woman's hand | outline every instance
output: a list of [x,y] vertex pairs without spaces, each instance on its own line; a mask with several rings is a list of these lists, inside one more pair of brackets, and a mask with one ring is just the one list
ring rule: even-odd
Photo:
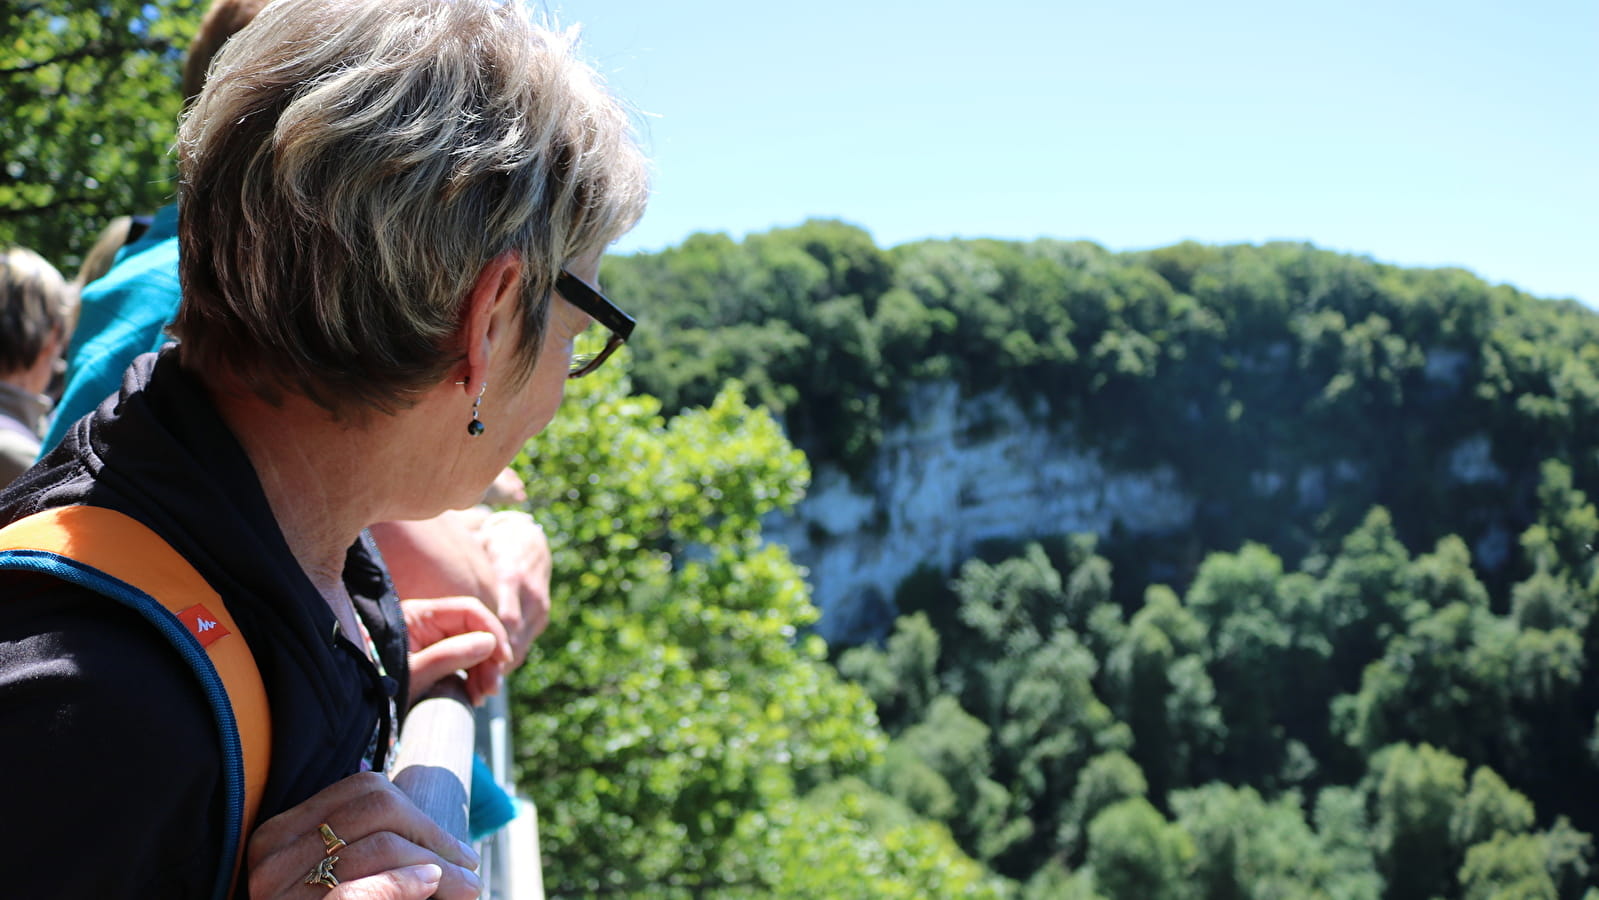
[[476,528],[492,570],[494,605],[509,637],[513,651],[512,668],[520,665],[527,655],[530,643],[547,627],[550,610],[550,585],[553,563],[550,547],[544,531],[528,513],[508,510],[489,514]]
[[[440,828],[387,779],[376,773],[361,773],[338,782],[258,827],[248,842],[249,895],[257,900],[315,900],[318,896],[336,900],[469,900],[480,895],[481,884],[475,872],[479,861],[475,852]],[[307,884],[307,878],[325,859],[337,859],[328,868],[337,885]],[[330,851],[318,827],[325,824],[345,844]]]
[[440,679],[458,670],[467,670],[467,693],[474,705],[496,691],[501,677],[513,658],[512,649],[501,621],[474,597],[447,597],[432,599],[411,599],[400,603],[407,627],[410,653],[410,698],[413,703]]
[[425,521],[379,523],[371,526],[400,598],[472,595],[499,615],[511,643],[513,668],[525,659],[531,643],[549,622],[552,561],[549,542],[542,528],[526,512],[474,510],[450,511]]

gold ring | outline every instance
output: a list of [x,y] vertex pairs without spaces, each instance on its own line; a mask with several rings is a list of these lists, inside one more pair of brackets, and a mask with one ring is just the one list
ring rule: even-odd
[[327,856],[317,864],[305,879],[304,883],[310,885],[321,884],[330,889],[336,887],[339,883],[333,872],[333,867],[340,859],[336,856]]
[[326,849],[326,855],[329,856],[346,846],[346,842],[337,836],[332,830],[328,824],[324,823],[317,826]]

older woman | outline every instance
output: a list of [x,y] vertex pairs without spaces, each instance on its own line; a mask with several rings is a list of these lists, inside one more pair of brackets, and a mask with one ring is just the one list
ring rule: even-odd
[[[381,776],[408,695],[408,648],[430,669],[476,666],[480,690],[508,655],[501,626],[474,600],[398,605],[364,529],[374,522],[420,518],[471,504],[558,408],[566,380],[589,372],[626,337],[632,323],[595,288],[600,253],[642,213],[645,170],[622,111],[572,55],[568,37],[534,26],[517,5],[478,0],[277,0],[225,47],[179,132],[183,302],[174,326],[180,345],[136,362],[118,399],[73,426],[62,444],[0,498],[0,520],[75,505],[107,507],[141,522],[182,555],[221,596],[254,654],[271,706],[271,765],[240,888],[253,897],[465,898],[478,894],[471,852],[429,822]],[[8,895],[111,897],[210,897],[224,840],[221,754],[204,697],[170,645],[142,620],[83,587],[42,574],[5,572],[0,618],[0,764],[7,776],[0,818],[14,826],[3,850]],[[573,342],[597,320],[610,332],[603,353],[574,361]]]
[[40,434],[53,402],[45,395],[61,357],[61,351],[70,330],[77,295],[53,266],[31,250],[15,247],[0,252],[0,488],[31,466],[40,446]]

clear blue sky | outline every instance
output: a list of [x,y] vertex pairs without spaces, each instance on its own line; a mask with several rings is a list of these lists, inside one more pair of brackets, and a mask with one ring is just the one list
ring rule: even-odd
[[700,230],[742,235],[819,216],[862,225],[882,247],[926,237],[1085,238],[1117,250],[1159,246],[1187,239],[1216,243],[1296,239],[1404,265],[1458,265],[1541,296],[1574,297],[1599,306],[1599,0],[1390,0],[1386,2],[1088,2],[823,0],[783,3],[724,0],[545,0],[563,22],[583,25],[585,55],[607,76],[614,90],[643,111],[643,135],[656,169],[651,209],[617,250],[659,249]]

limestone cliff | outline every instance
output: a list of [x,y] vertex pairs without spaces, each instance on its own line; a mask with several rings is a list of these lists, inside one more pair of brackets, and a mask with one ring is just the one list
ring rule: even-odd
[[911,391],[911,419],[891,427],[866,478],[855,484],[830,463],[819,464],[810,493],[793,516],[773,520],[766,529],[769,540],[787,544],[795,560],[808,567],[815,600],[823,614],[817,630],[830,641],[857,642],[885,630],[892,616],[889,603],[899,583],[922,566],[946,570],[969,558],[979,543],[993,539],[1018,540],[1081,532],[1108,534],[1114,525],[1131,534],[1153,534],[1185,530],[1193,519],[1194,501],[1183,492],[1169,466],[1135,473],[1109,470],[1098,452],[1074,437],[1070,427],[1049,427],[1047,415],[1022,409],[1012,397],[995,391],[964,399],[953,383],[922,384]]

